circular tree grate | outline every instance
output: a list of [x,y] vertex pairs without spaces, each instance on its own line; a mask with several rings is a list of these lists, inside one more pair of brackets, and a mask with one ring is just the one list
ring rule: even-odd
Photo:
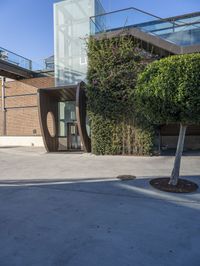
[[131,180],[136,179],[136,176],[130,175],[120,175],[116,177],[118,178],[116,179],[119,179],[123,181]]
[[194,182],[183,179],[179,179],[178,182],[179,183],[175,186],[169,184],[169,182],[170,178],[155,178],[157,179],[152,179],[150,182],[151,186],[152,186],[157,189],[168,192],[179,193],[188,193],[196,191],[198,189],[198,185],[195,183]]

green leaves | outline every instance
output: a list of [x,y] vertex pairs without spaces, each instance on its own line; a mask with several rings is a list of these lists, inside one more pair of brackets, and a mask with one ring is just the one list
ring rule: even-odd
[[200,55],[196,54],[173,56],[163,59],[157,60],[150,64],[155,58],[140,48],[137,42],[130,36],[121,36],[116,38],[97,40],[91,37],[88,43],[88,55],[89,61],[87,94],[89,107],[89,113],[91,124],[93,152],[97,154],[150,154],[152,150],[155,132],[152,125],[174,122],[192,124],[200,122]]
[[139,75],[136,92],[135,90],[136,107],[138,113],[142,113],[149,122],[154,123],[179,122],[191,124],[200,122],[200,58],[200,54],[191,54],[187,55],[173,56],[152,63]]
[[88,44],[88,55],[89,61],[87,94],[88,98],[89,115],[91,123],[92,141],[93,153],[98,154],[149,154],[152,147],[152,138],[153,134],[147,129],[141,132],[135,122],[134,99],[134,92],[138,76],[148,63],[149,59],[144,51],[139,48],[132,36],[122,36],[117,38],[97,40],[91,37]]

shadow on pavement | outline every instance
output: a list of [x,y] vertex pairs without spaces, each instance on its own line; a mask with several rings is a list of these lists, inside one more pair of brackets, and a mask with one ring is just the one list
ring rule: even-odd
[[[90,266],[131,266],[135,265],[150,266],[172,265],[181,266],[199,266],[200,257],[199,252],[199,245],[200,195],[199,191],[191,194],[173,194],[155,190],[149,184],[150,177],[126,181],[111,179],[94,179],[40,180],[5,180],[0,182],[0,226],[1,230],[0,245],[0,265],[5,266],[13,265],[18,266],[28,265],[47,266]],[[183,176],[200,184],[200,175],[196,176]]]
[[[195,192],[187,194],[188,193],[175,194],[177,193],[170,193],[157,190],[150,185],[149,182],[153,177],[148,177],[142,178],[140,177],[133,180],[128,180],[122,181],[117,179],[109,178],[96,178],[64,179],[60,179],[48,180],[44,179],[22,180],[0,180],[0,189],[12,187],[12,189],[19,188],[25,189],[30,187],[31,188],[42,188],[52,190],[81,192],[82,193],[102,194],[109,196],[117,196],[142,198],[157,199],[169,201],[188,201],[193,202],[200,203],[200,196],[199,189]],[[190,180],[196,183],[200,186],[200,174],[195,176],[182,176],[182,178]]]

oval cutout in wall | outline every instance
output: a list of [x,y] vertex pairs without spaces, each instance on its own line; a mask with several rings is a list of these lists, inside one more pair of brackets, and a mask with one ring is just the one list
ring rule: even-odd
[[53,114],[52,112],[48,112],[47,117],[47,125],[48,131],[51,137],[55,137],[56,135],[55,119]]

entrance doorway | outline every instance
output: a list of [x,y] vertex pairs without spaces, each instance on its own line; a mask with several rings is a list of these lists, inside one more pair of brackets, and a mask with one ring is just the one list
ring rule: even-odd
[[[85,82],[80,82],[79,84],[66,86],[42,89],[38,89],[38,109],[42,136],[44,141],[45,147],[48,152],[67,151],[69,147],[69,149],[80,149],[80,146],[82,151],[89,152],[91,151],[91,141],[89,135],[89,127],[87,117],[87,102],[85,90]],[[47,120],[48,113],[51,113],[53,121],[54,131],[55,132],[51,132],[51,125],[48,125]],[[68,123],[72,123],[68,125]]]
[[65,150],[74,151],[80,151],[82,148],[81,141],[78,128],[76,113],[76,105],[75,101],[67,101],[63,102],[59,102],[59,141],[62,145],[62,151],[64,147]]
[[68,122],[67,125],[67,149],[70,150],[81,150],[81,144],[80,137],[78,129],[78,126],[76,122]]

